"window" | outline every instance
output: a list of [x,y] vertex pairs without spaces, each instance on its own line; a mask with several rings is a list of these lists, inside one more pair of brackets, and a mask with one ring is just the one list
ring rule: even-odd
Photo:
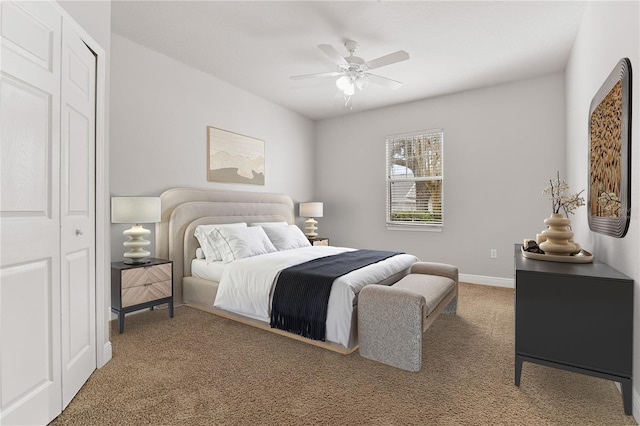
[[386,212],[387,229],[415,228],[441,230],[443,222],[443,133],[441,129],[399,135],[391,135],[386,138],[386,162],[387,166],[386,193],[387,197]]

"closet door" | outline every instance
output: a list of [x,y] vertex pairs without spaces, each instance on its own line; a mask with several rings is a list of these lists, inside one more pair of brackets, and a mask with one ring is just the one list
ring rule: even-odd
[[0,300],[1,424],[45,424],[61,412],[60,233],[59,176],[60,142],[60,51],[61,17],[49,2],[21,2],[1,1],[0,6],[1,63],[0,88],[0,174],[2,189],[0,197],[0,222],[1,240],[0,263]]
[[96,368],[95,313],[95,94],[96,58],[65,19],[62,30],[61,121],[61,186],[60,190],[61,230],[61,257],[62,369],[62,386],[63,394],[62,405],[64,409]]

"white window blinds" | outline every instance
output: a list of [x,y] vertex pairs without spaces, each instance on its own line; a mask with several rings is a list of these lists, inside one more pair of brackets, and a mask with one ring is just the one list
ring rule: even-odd
[[386,210],[386,216],[387,226],[391,228],[408,226],[431,227],[442,227],[443,223],[443,133],[441,129],[387,136],[386,141],[386,193],[387,197]]

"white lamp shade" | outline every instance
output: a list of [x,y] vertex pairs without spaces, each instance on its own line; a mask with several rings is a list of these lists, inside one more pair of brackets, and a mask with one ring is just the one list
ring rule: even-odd
[[365,74],[357,77],[355,83],[359,90],[365,90],[369,85],[369,83],[368,76]]
[[161,218],[161,201],[159,197],[113,197],[111,200],[111,223],[128,223],[135,224],[160,222]]
[[346,90],[349,85],[351,85],[350,78],[347,76],[342,76],[336,80],[336,85],[339,89],[343,91]]
[[354,87],[353,83],[351,83],[344,89],[344,93],[346,96],[350,96],[354,95],[355,91],[355,87]]
[[323,202],[306,202],[304,203],[300,203],[299,208],[299,213],[301,217],[311,217],[315,218],[319,217],[323,217]]

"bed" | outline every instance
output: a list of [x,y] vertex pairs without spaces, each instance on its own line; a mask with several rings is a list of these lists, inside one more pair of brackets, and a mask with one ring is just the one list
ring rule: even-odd
[[[166,191],[161,195],[162,221],[156,224],[156,257],[173,260],[174,301],[221,316],[344,354],[350,353],[357,348],[357,292],[365,285],[376,283],[389,285],[397,281],[407,274],[410,267],[417,259],[410,255],[393,256],[374,268],[373,276],[358,270],[341,277],[347,281],[339,285],[336,279],[331,292],[328,317],[326,341],[313,340],[285,331],[271,327],[263,312],[247,312],[219,303],[228,285],[227,281],[232,269],[250,270],[270,267],[271,260],[282,262],[282,254],[271,253],[228,263],[218,272],[208,273],[206,262],[197,259],[196,253],[200,245],[194,234],[200,225],[208,225],[242,223],[251,224],[280,222],[293,225],[295,217],[293,200],[286,195],[280,194],[175,188]],[[285,258],[300,257],[304,259],[331,255],[354,249],[318,246],[287,251]],[[339,308],[332,308],[334,299],[340,301]],[[255,276],[265,274],[257,270]]]

